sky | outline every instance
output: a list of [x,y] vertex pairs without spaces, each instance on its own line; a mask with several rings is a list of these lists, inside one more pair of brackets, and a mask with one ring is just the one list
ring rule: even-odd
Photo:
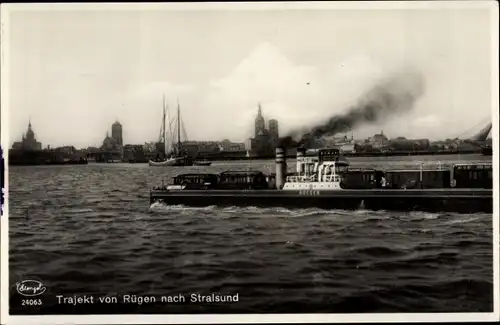
[[389,75],[407,70],[418,71],[423,78],[424,90],[410,111],[371,125],[363,125],[353,130],[354,138],[366,138],[382,130],[388,137],[427,138],[434,140],[459,136],[491,116],[491,24],[490,9],[454,9],[304,10],[119,10],[19,10],[9,12],[9,43],[4,47],[9,59],[8,84],[9,142],[20,141],[30,119],[37,138],[44,146],[73,145],[77,148],[100,145],[116,119],[122,124],[124,144],[140,144],[158,139],[161,123],[163,93],[171,110],[175,110],[179,99],[182,118],[189,140],[230,140],[241,143],[252,136],[257,105],[261,103],[265,118],[278,118],[281,135],[300,127],[310,127],[336,114],[343,114],[365,92]]

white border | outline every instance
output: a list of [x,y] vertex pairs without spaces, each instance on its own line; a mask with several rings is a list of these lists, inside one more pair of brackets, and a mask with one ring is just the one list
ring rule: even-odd
[[[499,207],[498,194],[500,177],[498,168],[494,169],[494,211],[493,215],[494,313],[429,313],[359,314],[248,314],[226,315],[77,315],[51,316],[8,316],[9,285],[8,266],[8,221],[9,204],[8,177],[5,178],[5,197],[4,216],[0,219],[1,243],[1,306],[0,322],[10,324],[103,324],[119,324],[142,323],[161,324],[168,323],[177,324],[200,323],[301,323],[348,322],[442,322],[498,321],[500,317],[499,284]],[[7,49],[9,42],[9,12],[20,10],[110,10],[116,11],[133,10],[256,10],[339,9],[366,10],[411,9],[489,9],[491,13],[492,53],[491,60],[492,81],[493,153],[493,164],[497,168],[499,162],[499,99],[498,30],[499,22],[497,1],[438,1],[386,2],[294,2],[242,3],[165,3],[75,4],[2,4],[0,8],[1,38],[0,56],[1,60],[1,142],[4,153],[6,175],[8,175],[8,149],[10,145],[8,134],[8,91],[9,59]]]
[[499,73],[499,57],[500,53],[499,46],[499,19],[498,2],[495,1],[491,7],[491,36],[491,79],[492,91],[491,95],[492,119],[493,125],[492,129],[493,147],[493,177],[494,200],[493,219],[493,255],[494,289],[493,293],[494,311],[496,315],[496,321],[500,321],[500,260],[499,256],[500,252],[500,220],[499,187],[500,181],[499,168],[499,125],[500,115],[499,111],[500,107],[499,92],[500,77]]
[[8,31],[9,17],[5,6],[0,4],[0,124],[0,143],[3,150],[3,154],[5,170],[4,187],[4,203],[3,214],[0,218],[0,292],[1,296],[0,303],[0,323],[4,324],[8,318],[9,280],[9,270],[8,266],[9,252],[8,224],[9,206],[8,202],[9,194],[8,162],[9,136],[9,129],[7,121],[9,121],[9,110],[6,108],[9,107],[8,84],[8,78],[10,66],[6,49],[9,43],[9,35]]

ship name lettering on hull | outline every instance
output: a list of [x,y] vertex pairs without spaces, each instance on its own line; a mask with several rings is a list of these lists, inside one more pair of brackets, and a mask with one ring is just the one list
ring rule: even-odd
[[308,196],[318,196],[320,195],[320,191],[318,190],[300,190],[299,193],[299,195]]

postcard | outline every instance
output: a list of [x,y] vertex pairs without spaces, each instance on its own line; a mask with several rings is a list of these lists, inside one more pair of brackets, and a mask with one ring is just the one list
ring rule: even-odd
[[239,323],[285,323],[498,321],[499,317],[498,102],[498,4],[491,1],[312,2],[59,4],[1,4],[1,24],[2,287],[2,324]]

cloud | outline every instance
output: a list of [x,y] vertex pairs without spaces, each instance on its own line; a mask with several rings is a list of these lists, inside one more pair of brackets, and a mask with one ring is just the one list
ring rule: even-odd
[[139,101],[152,98],[161,98],[164,93],[165,97],[171,101],[175,101],[177,97],[182,97],[194,91],[195,87],[191,85],[186,84],[176,85],[168,81],[153,81],[140,86],[131,93],[129,97],[131,101]]
[[[302,126],[310,126],[335,112],[342,112],[377,80],[384,76],[385,69],[368,56],[360,54],[325,69],[293,63],[277,47],[265,42],[257,45],[251,53],[229,74],[221,78],[211,80],[200,100],[200,104],[208,109],[196,113],[200,120],[189,124],[198,128],[204,127],[203,134],[209,138],[227,137],[237,139],[243,139],[251,136],[258,103],[261,102],[266,119],[277,118],[280,124],[280,133]],[[226,135],[221,134],[221,129],[228,130]],[[204,123],[210,120],[210,125]]]
[[435,115],[428,115],[421,117],[417,118],[414,122],[415,126],[419,128],[433,128],[437,127],[442,123],[439,117]]

